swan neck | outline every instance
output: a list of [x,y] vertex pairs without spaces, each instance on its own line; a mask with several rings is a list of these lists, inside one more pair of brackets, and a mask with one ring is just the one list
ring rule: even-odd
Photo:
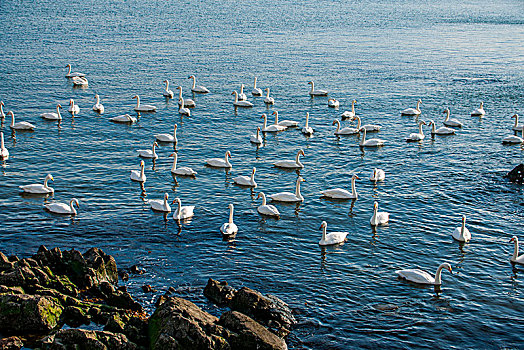
[[194,89],[196,85],[196,77],[193,76],[192,79],[193,80],[192,89]]
[[266,88],[266,97],[269,98],[270,89],[268,88]]
[[13,127],[15,123],[15,118],[14,113],[11,112],[10,115],[11,113],[11,127]]
[[327,230],[327,225],[323,225],[322,237],[322,241],[325,241],[326,240]]
[[305,128],[307,129],[309,125],[309,113],[306,114],[306,119]]
[[266,197],[264,193],[263,192],[259,193],[261,194],[262,200],[262,205],[265,206],[266,204]]
[[279,112],[275,112],[275,125],[278,125],[279,124],[278,113]]
[[436,285],[440,285],[441,283],[441,274],[443,267],[443,265],[440,265],[437,270],[435,274],[435,283]]
[[145,166],[143,165],[141,165],[140,176],[142,178],[144,177],[145,173]]
[[66,74],[70,75],[70,74],[72,70],[72,69],[71,65],[68,65],[68,73]]
[[177,219],[180,220],[181,218],[181,210],[182,208],[180,199],[178,199],[177,202],[178,207],[177,212]]
[[234,208],[232,205],[230,208],[229,220],[229,224],[232,224],[233,222],[233,218]]
[[137,94],[136,100],[137,98],[137,103],[136,108],[138,109],[140,105],[140,99],[138,95]]
[[182,101],[183,100],[182,93],[182,89],[181,88],[177,89],[179,90],[179,97]]
[[[519,117],[517,114],[515,117],[515,122],[514,126],[517,127],[518,125]],[[0,107],[1,109],[1,105]]]
[[311,92],[315,91],[314,90],[314,82],[311,82]]
[[175,152],[174,157],[174,158],[171,171],[174,172],[176,170],[177,162],[177,155]]
[[422,128],[423,124],[421,123],[419,123],[419,134],[423,135],[423,131]]
[[515,261],[517,259],[519,251],[518,240],[519,239],[515,239],[514,242],[514,251],[512,256],[510,260],[513,261]]
[[264,117],[264,125],[263,129],[266,130],[267,128],[267,117],[264,113],[263,119]]
[[2,133],[0,133],[0,149],[4,149],[5,148],[4,141],[4,134]]
[[356,184],[356,179],[354,178],[352,178],[351,185],[352,195],[355,196],[356,194],[356,187],[355,182]]
[[165,90],[168,91],[169,87],[169,82],[170,81],[166,80],[166,86]]
[[361,130],[360,129],[361,127],[361,121],[360,117],[356,116],[355,117],[357,120],[357,129]]
[[100,102],[100,100],[99,95],[96,95],[96,104],[99,104]]
[[303,198],[300,192],[300,181],[301,183],[300,179],[297,179],[296,188],[296,192],[295,194],[297,198],[301,199]]
[[258,88],[257,87],[257,77],[255,77],[254,80],[254,89]]
[[252,171],[251,178],[251,183],[254,183],[255,173],[255,171]]
[[417,101],[416,110],[420,112],[420,101]]
[[353,99],[352,104],[352,113],[355,114],[355,103]]
[[336,129],[336,133],[338,133],[340,129],[340,123],[337,119],[336,121],[336,125],[337,125]]
[[181,97],[181,89],[180,91],[180,100],[181,104],[179,109],[184,109],[185,107],[185,103],[183,97]]
[[361,141],[360,145],[364,145],[366,140],[366,129],[364,129],[363,137]]
[[238,103],[238,94],[235,90],[235,93],[234,91],[235,101],[233,102]]
[[3,109],[3,105],[1,103],[0,106],[0,117],[4,118],[5,116]]
[[301,153],[299,151],[296,156],[296,164],[300,166],[302,165],[300,161],[300,157]]
[[436,133],[436,130],[435,123],[432,123],[432,133]]
[[446,117],[445,121],[448,121],[450,116],[450,111],[448,110],[446,110]]

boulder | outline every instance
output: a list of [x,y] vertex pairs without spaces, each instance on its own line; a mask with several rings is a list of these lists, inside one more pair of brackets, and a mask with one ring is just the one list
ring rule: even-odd
[[36,295],[16,294],[4,294],[0,296],[0,333],[5,334],[19,334],[46,333],[54,329],[58,326],[63,309],[58,300],[54,298]]
[[234,311],[226,311],[220,318],[219,323],[231,331],[232,331],[229,341],[232,350],[256,349],[261,350],[286,350],[287,346],[284,340],[275,335],[253,319],[241,313]]
[[12,337],[8,337],[6,338],[0,339],[0,350],[17,350],[21,349],[24,345],[21,339],[17,337],[13,336]]
[[226,281],[218,281],[210,278],[204,290],[204,294],[207,298],[213,302],[218,305],[223,305],[228,306],[230,303],[236,292],[236,289],[232,288]]
[[524,184],[524,164],[521,164],[517,166],[507,174],[504,177],[509,179],[511,182],[519,184]]
[[138,348],[138,346],[127,339],[125,335],[112,333],[103,331],[99,331],[76,329],[63,329],[44,340],[40,349],[47,350],[123,350],[134,350]]

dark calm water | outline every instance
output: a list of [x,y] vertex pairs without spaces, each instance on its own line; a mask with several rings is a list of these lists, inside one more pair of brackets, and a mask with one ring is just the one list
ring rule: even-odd
[[[7,119],[2,128],[11,157],[1,168],[0,199],[0,251],[25,257],[35,253],[39,245],[85,250],[95,245],[115,256],[120,267],[137,263],[148,272],[127,282],[130,289],[151,310],[155,296],[141,293],[139,286],[149,283],[161,290],[173,285],[181,294],[216,315],[221,312],[205,300],[201,291],[209,277],[228,280],[234,287],[247,286],[277,295],[297,309],[299,324],[288,340],[290,348],[315,349],[436,347],[441,348],[523,348],[524,270],[513,270],[508,260],[514,248],[508,241],[514,235],[523,235],[523,188],[509,183],[501,177],[523,159],[521,146],[502,146],[501,137],[511,134],[512,114],[524,114],[524,6],[521,0],[487,1],[309,1],[88,1],[70,2],[60,1],[1,1],[0,6],[0,98],[19,120],[37,124],[35,133],[10,133]],[[261,218],[256,211],[258,190],[267,194],[293,189],[297,174],[272,168],[273,160],[293,158],[300,147],[305,151],[302,192],[306,199],[300,206],[277,205],[283,216],[279,221]],[[193,167],[198,173],[197,179],[171,178],[172,146],[158,148],[157,162],[146,161],[145,193],[128,176],[140,164],[135,149],[150,148],[155,133],[172,132],[174,122],[179,124],[179,164]],[[388,141],[382,149],[360,151],[357,136],[336,138],[331,123],[357,98],[357,113],[366,122],[384,126],[378,137]],[[442,110],[446,107],[465,125],[455,136],[428,138],[418,144],[408,144],[402,140],[416,129],[416,118],[400,116],[399,110],[414,106],[418,98],[423,100],[421,120],[443,120]],[[257,148],[248,143],[249,136],[262,122],[259,115],[278,110],[282,119],[304,120],[307,111],[316,134],[308,140],[296,129],[266,136],[264,146]],[[419,288],[396,280],[395,269],[417,267],[433,272],[444,260],[452,263],[454,274],[444,273],[441,294],[431,287]],[[144,200],[161,198],[164,192],[196,207],[194,219],[180,229],[174,220],[152,212]],[[178,116],[176,102],[162,98],[163,80],[170,79],[173,91],[180,84],[197,105],[189,119]],[[354,172],[362,178],[356,183],[360,196],[354,205],[320,199],[320,190],[348,186]],[[144,114],[133,127],[108,122],[109,117],[133,112],[135,94],[159,108],[155,114]],[[21,197],[17,185],[40,182],[48,172],[54,175],[56,194],[50,199]],[[73,97],[82,110],[73,121],[66,111],[60,129],[55,122],[44,122],[38,115],[66,102]],[[80,200],[80,209],[77,218],[56,217],[42,210],[44,201],[68,201],[72,196]],[[350,231],[347,243],[335,248],[321,249],[319,225],[325,219],[329,231]],[[227,220],[229,202],[235,204],[235,220],[240,230],[234,242],[223,242],[218,227]],[[312,99],[307,95],[309,79],[341,101],[340,111],[327,108],[325,98]],[[390,225],[372,231],[369,221],[375,199],[392,215]],[[231,173],[203,167],[205,158],[222,157],[227,149],[233,154]],[[464,213],[474,239],[462,247],[450,237]],[[89,88],[76,90],[64,77],[67,63],[88,76]],[[231,92],[244,82],[253,109],[234,111]],[[255,165],[259,187],[255,192],[232,185],[232,176],[247,175]],[[254,75],[260,88],[270,87],[277,104],[268,110],[261,99],[250,95]],[[190,73],[213,92],[207,95],[190,95]],[[386,180],[375,187],[367,179],[373,166],[386,170]],[[107,112],[101,117],[91,110],[97,92]],[[487,114],[482,120],[468,115],[483,100]],[[380,303],[399,306],[396,311],[380,311]]]

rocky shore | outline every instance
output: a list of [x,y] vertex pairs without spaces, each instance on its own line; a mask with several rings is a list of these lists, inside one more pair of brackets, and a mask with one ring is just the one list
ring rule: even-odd
[[[0,349],[16,349],[25,348],[57,350],[82,349],[280,349],[287,349],[285,339],[296,322],[290,308],[281,300],[274,296],[265,295],[246,287],[236,290],[226,283],[210,279],[203,293],[211,302],[228,309],[218,318],[204,311],[188,300],[173,296],[174,289],[170,288],[158,297],[153,314],[149,316],[127,291],[125,286],[118,286],[119,278],[125,280],[133,274],[144,273],[135,266],[118,272],[115,258],[96,248],[91,248],[83,254],[76,250],[61,251],[58,247],[50,250],[42,245],[33,257],[21,259],[0,253]],[[150,286],[144,286],[144,290],[153,291]]]

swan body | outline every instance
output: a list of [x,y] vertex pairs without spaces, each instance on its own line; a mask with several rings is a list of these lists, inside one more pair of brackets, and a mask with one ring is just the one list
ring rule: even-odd
[[356,119],[357,121],[357,127],[355,127],[359,130],[363,128],[368,132],[376,132],[380,131],[381,127],[382,126],[370,124],[362,125],[361,126],[361,121],[360,117],[356,116],[355,116],[350,119],[352,120]]
[[260,134],[261,129],[259,128],[261,127],[257,127],[257,129],[256,134],[254,134],[250,135],[250,142],[256,144],[262,144],[263,142],[263,140]]
[[504,137],[502,141],[503,144],[520,144],[524,142],[524,138],[517,136],[513,135],[509,135],[509,136]]
[[416,108],[408,108],[402,111],[401,110],[401,115],[408,116],[413,116],[420,115],[421,113],[420,106],[421,102],[420,98],[417,102]]
[[78,214],[73,204],[76,204],[77,208],[79,206],[79,202],[76,198],[72,198],[69,204],[56,202],[50,204],[46,204],[45,207],[50,212],[58,214],[74,215]]
[[164,90],[163,92],[163,96],[169,98],[173,98],[174,96],[174,95],[173,91],[169,89],[169,82],[167,79],[163,81],[166,85]]
[[383,225],[389,222],[389,213],[387,212],[378,212],[378,203],[374,201],[374,207],[373,214],[370,220],[370,224],[373,226]]
[[173,213],[173,218],[178,221],[185,219],[191,218],[194,214],[194,210],[195,206],[182,206],[180,198],[175,198],[172,203],[172,204],[176,202],[177,202],[177,208]]
[[65,76],[66,78],[81,77],[85,77],[85,75],[84,73],[76,72],[72,72],[72,68],[70,64],[67,64],[66,67],[68,68],[68,72]]
[[185,99],[184,100],[182,96],[182,88],[183,87],[179,86],[176,88],[179,90],[179,105],[182,105],[182,101],[180,99],[183,99],[183,101],[185,107],[192,108],[196,107],[196,104],[194,100],[190,99]]
[[16,122],[15,124],[15,120],[14,113],[11,111],[10,110],[7,114],[11,116],[11,121],[10,128],[16,130],[34,130],[36,127],[32,124],[28,122]]
[[233,101],[234,106],[243,107],[253,107],[253,105],[251,102],[247,101],[239,100],[239,96],[237,92],[238,91],[233,91],[232,95],[236,96],[235,97],[234,103]]
[[188,167],[178,167],[177,169],[177,160],[178,158],[177,153],[172,153],[169,157],[174,157],[173,164],[171,169],[171,173],[176,175],[187,176],[193,176],[197,175],[197,171],[196,173],[192,168]]
[[233,178],[234,183],[238,185],[251,187],[255,188],[257,187],[257,183],[256,183],[254,178],[255,176],[256,169],[254,166],[252,171],[251,176],[238,176]]
[[443,123],[445,126],[450,127],[457,127],[461,128],[463,125],[460,121],[455,118],[451,118],[450,120],[450,110],[447,108],[446,108],[443,113],[446,113],[446,117]]
[[262,131],[265,132],[279,132],[285,130],[287,127],[280,125],[275,124],[268,126],[267,125],[267,115],[263,113],[262,118],[264,118],[264,123]]
[[177,138],[176,134],[177,130],[177,124],[174,125],[174,130],[172,135],[167,133],[159,134],[155,135],[156,140],[162,142],[168,143],[172,143],[177,144],[178,141]]
[[270,92],[270,89],[268,88],[265,89],[266,92],[266,96],[264,100],[264,103],[267,104],[271,104],[271,105],[275,103],[275,102],[274,98],[269,96]]
[[352,107],[351,111],[346,111],[341,115],[342,119],[351,119],[356,116],[355,111],[355,103],[357,102],[356,100],[352,100]]
[[333,98],[329,98],[331,99],[328,99],[328,107],[334,108],[338,108],[340,104],[339,101]]
[[319,244],[319,245],[323,246],[340,244],[344,242],[349,232],[332,232],[328,234],[327,231],[327,224],[324,220],[319,228],[323,230],[321,241],[320,239]]
[[7,148],[5,147],[4,142],[4,136],[3,132],[0,132],[0,160],[7,160],[9,157],[9,152]]
[[304,152],[303,150],[299,150],[294,161],[292,160],[281,160],[274,163],[272,164],[276,167],[292,169],[301,169],[305,166],[300,162],[300,155],[305,156]]
[[254,77],[254,86],[252,91],[252,95],[255,96],[262,96],[262,89],[258,88],[257,85],[257,77]]
[[122,115],[110,118],[109,120],[116,123],[124,123],[131,124],[136,122],[138,120],[134,117],[129,115],[129,114],[126,114]]
[[197,93],[208,93],[210,92],[206,87],[202,86],[197,86],[196,83],[196,79],[194,75],[192,75],[187,78],[189,79],[193,79],[193,83],[192,86],[191,91]]
[[92,110],[100,114],[103,114],[105,109],[103,105],[103,104],[100,103],[100,98],[98,94],[95,95],[96,102],[94,106],[93,104]]
[[75,76],[76,77],[72,77],[72,82],[74,86],[88,86],[88,81],[85,77],[81,77]]
[[75,104],[74,100],[72,99],[70,99],[69,104],[70,105],[68,109],[69,112],[74,115],[74,114],[78,114],[80,110],[79,106]]
[[312,81],[311,81],[307,83],[311,85],[311,89],[309,93],[311,97],[312,96],[326,96],[328,95],[328,91],[324,90],[320,90],[320,89],[315,90],[314,82]]
[[21,186],[18,187],[24,192],[34,194],[49,194],[54,193],[54,189],[48,186],[48,184],[47,184],[49,180],[54,181],[54,180],[51,174],[48,174],[45,178],[43,186],[42,184],[33,184]]
[[297,127],[299,123],[295,121],[289,120],[287,120],[279,121],[279,118],[278,111],[274,111],[273,114],[274,116],[275,114],[275,125],[278,125],[288,127]]
[[363,128],[360,130],[364,132],[363,137],[359,145],[361,146],[359,147],[379,147],[384,145],[385,143],[385,141],[381,139],[374,138],[372,139],[366,140],[366,129]]
[[239,92],[238,96],[238,100],[241,101],[245,101],[247,100],[247,96],[244,92],[244,86],[245,88],[244,84],[241,84],[240,92]]
[[60,115],[60,110],[62,107],[59,103],[56,108],[57,113],[51,112],[49,112],[41,114],[41,117],[48,120],[62,120],[61,113]]
[[418,124],[419,128],[419,132],[417,133],[411,133],[406,140],[407,142],[411,142],[422,141],[425,137],[424,132],[423,134],[422,126],[427,124],[423,121],[420,121]]
[[451,128],[445,127],[441,127],[437,129],[436,128],[435,123],[432,119],[429,124],[430,125],[432,126],[431,133],[433,135],[450,135],[455,134],[455,130]]
[[385,171],[381,169],[375,168],[374,167],[373,171],[370,176],[370,181],[375,181],[373,182],[382,181],[385,179]]
[[150,204],[152,210],[162,212],[171,212],[171,208],[168,202],[168,193],[164,193],[164,199],[162,200],[149,200],[149,204]]
[[333,121],[332,125],[336,125],[336,129],[334,133],[336,135],[350,135],[359,134],[359,129],[355,128],[348,127],[340,128],[340,123],[337,119]]
[[140,171],[134,170],[131,171],[130,178],[131,180],[139,182],[144,182],[146,181],[145,168],[145,164],[143,160],[140,163]]
[[179,100],[179,114],[189,116],[191,115],[190,109],[185,107],[185,102],[183,98],[181,97]]
[[518,238],[515,236],[513,236],[510,241],[510,242],[514,242],[514,252],[511,258],[510,257],[510,261],[514,263],[523,264],[524,266],[524,254],[520,256],[518,255],[519,251],[519,247]]
[[358,195],[356,190],[355,183],[356,179],[360,179],[357,175],[353,175],[351,181],[351,189],[352,191],[350,192],[344,189],[338,188],[322,191],[321,192],[323,196],[334,199],[358,199]]
[[413,269],[397,270],[396,274],[401,278],[414,283],[428,285],[441,285],[441,272],[445,267],[448,271],[452,272],[451,264],[446,263],[442,263],[438,268],[436,272],[434,277],[427,272],[419,269]]
[[257,209],[257,210],[260,214],[268,216],[278,217],[281,215],[280,214],[277,208],[273,205],[267,205],[266,202],[266,197],[264,193],[260,192],[258,195],[257,199],[262,197],[262,203]]
[[519,115],[517,114],[515,114],[511,117],[515,119],[515,122],[512,128],[512,130],[517,131],[522,131],[524,126],[524,124],[520,123],[519,122]]
[[228,151],[226,151],[225,156],[222,160],[222,158],[214,158],[206,160],[206,163],[208,166],[220,168],[232,168],[232,166],[230,162],[229,161],[229,157],[231,157],[231,153]]
[[483,102],[480,102],[480,104],[479,108],[476,109],[471,112],[471,116],[479,116],[481,117],[485,115],[485,112],[483,108]]
[[233,220],[233,216],[234,208],[233,204],[229,204],[230,213],[229,216],[229,221],[221,226],[220,230],[223,236],[233,236],[237,234],[238,230],[238,228],[236,224],[234,224]]
[[153,144],[152,149],[150,150],[137,150],[138,154],[138,156],[144,158],[157,159],[158,157],[158,156],[155,151],[155,147],[158,147],[158,143],[155,141]]
[[273,201],[288,202],[300,202],[304,201],[304,197],[301,195],[300,190],[300,183],[304,181],[305,181],[302,177],[298,177],[296,183],[296,189],[295,193],[287,192],[283,192],[275,194],[269,196]]
[[156,106],[152,105],[143,104],[142,106],[140,103],[140,97],[137,95],[136,95],[132,98],[137,100],[137,104],[134,109],[135,111],[142,112],[153,112],[157,110]]
[[301,132],[306,135],[312,135],[314,132],[313,128],[309,126],[309,112],[307,112],[306,115],[306,120],[305,125],[302,129]]
[[466,216],[462,215],[462,223],[461,227],[457,227],[452,233],[452,237],[456,240],[462,242],[469,242],[471,239],[471,234],[469,230],[465,227],[466,220]]

